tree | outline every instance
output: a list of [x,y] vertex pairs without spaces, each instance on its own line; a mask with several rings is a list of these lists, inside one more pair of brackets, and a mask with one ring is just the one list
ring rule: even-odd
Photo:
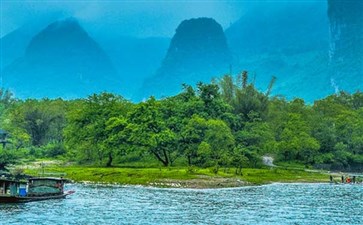
[[202,113],[197,113],[208,119],[212,119],[221,118],[224,114],[232,111],[232,107],[225,102],[224,102],[219,92],[219,88],[217,84],[207,84],[199,83],[198,86],[198,91],[200,100],[204,103],[204,107]]
[[17,100],[18,99],[15,99],[12,92],[7,89],[1,88],[0,89],[0,112],[3,112],[3,110],[7,109],[13,105]]
[[275,141],[274,133],[270,126],[267,122],[263,122],[258,120],[256,120],[252,122],[246,122],[244,125],[243,129],[239,131],[235,134],[236,140],[237,143],[242,146],[247,147],[253,147],[258,150],[259,153],[273,153],[275,149],[273,148]]
[[195,163],[193,161],[197,160],[199,156],[198,151],[200,145],[204,139],[206,130],[207,130],[207,121],[203,118],[199,117],[198,115],[194,115],[183,128],[181,132],[180,133],[180,137],[179,142],[183,151],[187,158],[189,167]]
[[62,100],[51,100],[45,99],[41,101],[35,100],[28,100],[24,102],[19,102],[10,109],[8,111],[5,116],[8,120],[7,125],[10,133],[12,129],[21,129],[29,135],[31,139],[31,144],[34,146],[39,146],[44,145],[50,142],[63,142],[63,137],[62,133],[66,123],[65,119],[66,103]]
[[17,156],[12,152],[8,150],[6,150],[2,148],[0,148],[0,171],[2,171],[6,170],[6,166],[7,166],[16,162]]
[[128,140],[129,134],[128,136],[127,129],[128,123],[127,119],[121,116],[117,117],[112,117],[107,121],[106,122],[106,129],[105,127],[106,137],[107,137],[103,144],[103,148],[107,150],[108,160],[105,166],[109,167],[112,165],[113,159],[113,155],[119,153],[126,153],[128,147],[130,147]]
[[231,75],[224,75],[219,82],[219,86],[221,91],[221,95],[225,102],[231,105],[232,105],[233,102],[235,97],[236,87],[236,86]]
[[130,132],[131,130],[130,142],[145,149],[153,155],[159,161],[165,166],[171,165],[177,156],[177,149],[173,147],[176,142],[176,136],[174,132],[168,128],[163,120],[162,115],[160,111],[160,103],[156,101],[152,96],[148,101],[141,103],[135,107],[135,109],[130,113],[129,118],[130,125],[129,126]]
[[266,96],[255,89],[253,85],[248,85],[246,88],[238,90],[236,96],[236,100],[234,104],[234,107],[237,114],[241,115],[244,121],[248,121],[249,119],[248,115],[252,112],[258,113],[259,117],[265,119],[266,115],[267,115],[268,105],[268,100]]
[[303,160],[307,163],[311,163],[314,162],[314,157],[319,149],[320,147],[319,142],[314,138],[310,134],[309,127],[306,122],[302,119],[300,114],[290,113],[284,126],[285,126],[281,134],[281,140],[279,143],[279,147],[280,151],[283,156],[285,161],[288,160]]
[[230,129],[226,124],[226,123],[220,120],[208,120],[207,125],[207,129],[205,135],[205,141],[210,145],[211,151],[211,159],[215,165],[220,166],[228,166],[228,162],[229,156],[232,151],[234,147],[235,141]]
[[110,132],[117,131],[117,126],[120,126],[112,118],[119,118],[126,117],[126,115],[131,109],[131,104],[119,96],[108,93],[101,93],[101,94],[89,96],[85,101],[76,101],[67,115],[68,124],[65,130],[65,136],[68,148],[75,149],[76,153],[82,162],[89,162],[98,161],[99,164],[103,164],[106,159],[106,166],[112,166],[113,156],[117,150],[115,144],[110,137]]
[[320,144],[320,150],[323,154],[324,153],[332,152],[336,143],[337,143],[337,134],[335,126],[335,120],[331,118],[318,115],[316,115],[314,119],[313,117],[312,124],[312,136],[317,139],[317,140]]
[[211,156],[212,152],[210,144],[204,141],[202,141],[199,145],[197,151],[197,160],[196,165],[204,167],[213,166],[213,162],[211,160]]
[[334,155],[334,160],[338,165],[344,167],[342,168],[349,166],[349,160],[351,157],[351,155],[348,150],[348,146],[345,144],[341,142],[339,142],[335,145],[334,150],[335,150]]
[[243,166],[248,164],[249,159],[246,157],[245,152],[246,150],[242,147],[240,146],[238,146],[234,148],[232,155],[232,166],[236,167],[235,174],[239,175],[243,175],[242,170]]

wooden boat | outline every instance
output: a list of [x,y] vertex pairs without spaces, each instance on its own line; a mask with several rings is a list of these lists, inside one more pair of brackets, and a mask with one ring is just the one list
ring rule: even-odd
[[70,191],[64,192],[63,188],[64,188],[65,179],[59,178],[45,178],[31,178],[27,181],[21,181],[8,179],[4,178],[0,178],[0,203],[18,203],[34,201],[38,201],[52,199],[56,199],[65,198],[66,196],[74,193],[74,191]]

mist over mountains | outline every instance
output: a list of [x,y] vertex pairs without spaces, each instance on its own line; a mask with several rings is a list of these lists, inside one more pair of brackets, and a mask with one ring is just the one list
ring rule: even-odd
[[111,38],[112,39],[101,37],[96,38],[100,45],[105,51],[107,53],[120,76],[121,85],[119,87],[119,92],[126,98],[135,100],[138,94],[137,91],[140,90],[145,80],[151,76],[159,67],[167,51],[170,42],[170,38],[156,37],[144,38],[140,38],[121,36],[123,37]]
[[[273,94],[281,94],[290,98],[295,96],[304,98],[309,101],[326,96],[328,94],[333,92],[330,82],[328,71],[329,31],[329,21],[327,15],[327,4],[323,2],[314,2],[306,4],[302,4],[297,7],[291,7],[290,5],[262,7],[245,14],[240,20],[230,26],[226,31],[227,38],[231,49],[235,57],[234,67],[237,73],[241,69],[247,70],[251,73],[256,76],[256,85],[262,89],[266,88],[272,75],[277,76],[277,81],[273,90]],[[307,83],[308,81],[310,85],[303,85]]]
[[4,87],[12,89],[17,97],[26,98],[58,97],[71,98],[83,97],[95,92],[108,91],[120,94],[131,100],[141,100],[153,95],[157,97],[166,97],[180,92],[182,83],[194,85],[199,81],[208,82],[213,78],[217,78],[227,73],[237,74],[247,69],[254,78],[255,85],[261,89],[266,88],[272,76],[277,76],[277,81],[271,94],[277,95],[281,94],[289,98],[300,97],[310,102],[340,90],[353,92],[363,88],[363,52],[362,48],[363,32],[362,16],[363,4],[359,1],[348,4],[333,0],[327,2],[311,2],[302,4],[262,4],[258,7],[254,6],[224,30],[218,22],[212,18],[187,18],[179,24],[173,37],[152,37],[144,38],[128,36],[115,36],[111,33],[91,34],[74,18],[58,19],[35,26],[21,27],[1,38],[2,45],[1,49],[2,63],[0,68]]
[[3,81],[5,86],[13,89],[15,94],[20,97],[48,97],[52,98],[59,97],[73,98],[105,90],[116,91],[117,83],[120,83],[120,79],[109,58],[99,46],[87,33],[73,17],[68,19],[52,23],[35,35],[27,46],[25,52],[24,56],[16,60],[8,66],[3,69]]
[[23,56],[28,45],[33,37],[52,22],[56,21],[58,17],[52,17],[47,17],[40,20],[32,21],[14,30],[6,35],[0,39],[1,43],[1,50],[2,62],[0,65],[0,70],[7,66],[15,60]]
[[329,0],[329,7],[328,12],[330,24],[330,35],[331,39],[329,52],[330,60],[330,71],[331,77],[338,87],[344,90],[362,90],[363,86],[363,6],[363,1],[358,1],[353,4],[347,4],[341,1],[333,0]]
[[167,53],[163,61],[161,66],[155,74],[144,82],[140,96],[145,98],[148,96],[153,95],[157,97],[170,96],[178,93],[182,84],[186,83],[194,85],[198,82],[209,82],[212,76],[217,76],[228,72],[228,69],[232,59],[222,27],[214,19],[208,18],[200,18],[196,19],[184,20],[177,28],[175,34],[172,39]]

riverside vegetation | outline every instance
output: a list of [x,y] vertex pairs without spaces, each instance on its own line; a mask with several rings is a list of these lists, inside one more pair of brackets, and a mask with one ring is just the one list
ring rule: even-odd
[[[227,75],[208,84],[198,83],[195,88],[188,85],[183,85],[183,91],[178,95],[157,100],[152,97],[141,103],[131,103],[120,96],[109,93],[94,94],[84,99],[66,100],[60,99],[32,99],[22,100],[13,98],[9,91],[2,90],[0,101],[1,128],[10,134],[6,144],[0,151],[0,170],[4,170],[9,164],[33,161],[37,159],[59,159],[65,162],[74,162],[68,167],[61,166],[49,168],[50,171],[65,171],[69,178],[79,181],[83,180],[132,184],[148,184],[179,180],[203,179],[212,177],[222,179],[236,178],[242,182],[257,184],[276,181],[318,181],[327,180],[326,175],[296,170],[279,168],[267,169],[262,165],[261,156],[266,155],[274,156],[276,164],[289,163],[332,170],[361,170],[363,163],[363,93],[359,92],[352,94],[342,92],[308,104],[298,98],[289,101],[279,96],[270,96],[271,89],[276,79],[272,79],[266,92],[257,91],[253,83],[248,83],[248,73],[244,72],[235,78]],[[25,172],[35,173],[34,169]]]

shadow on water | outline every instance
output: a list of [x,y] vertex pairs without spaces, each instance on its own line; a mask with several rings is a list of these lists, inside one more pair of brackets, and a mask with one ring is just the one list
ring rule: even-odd
[[9,216],[14,214],[21,213],[25,210],[26,210],[26,203],[9,203],[5,204],[0,204],[0,219],[1,219],[3,215],[9,215]]

